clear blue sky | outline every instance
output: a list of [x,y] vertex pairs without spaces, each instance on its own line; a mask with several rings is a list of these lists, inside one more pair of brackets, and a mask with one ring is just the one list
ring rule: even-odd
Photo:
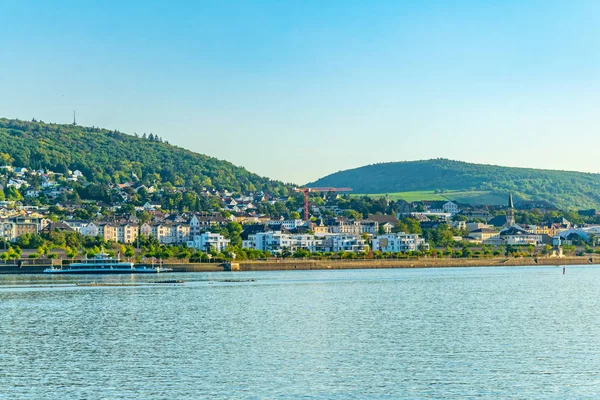
[[0,0],[0,116],[69,123],[76,108],[79,124],[117,129],[129,133],[153,132],[178,145],[241,165],[264,176],[303,184],[335,171],[372,163],[441,157],[483,163],[600,172],[600,1],[563,0],[390,1],[314,0],[290,1],[48,1]]

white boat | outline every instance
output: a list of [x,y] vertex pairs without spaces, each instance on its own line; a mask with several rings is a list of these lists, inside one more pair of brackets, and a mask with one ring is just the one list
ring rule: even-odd
[[77,262],[64,266],[53,266],[44,270],[43,273],[54,274],[125,274],[154,273],[169,272],[173,269],[158,266],[136,265],[132,262],[122,261],[118,258],[110,258],[106,253],[101,253],[90,259]]

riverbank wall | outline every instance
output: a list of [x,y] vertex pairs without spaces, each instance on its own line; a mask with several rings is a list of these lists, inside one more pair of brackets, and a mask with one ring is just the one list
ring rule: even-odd
[[307,260],[291,259],[275,261],[242,261],[234,263],[212,264],[203,263],[195,264],[169,264],[164,266],[173,268],[174,272],[207,272],[230,271],[265,271],[288,270],[314,270],[337,269],[374,269],[397,268],[441,268],[464,267],[496,267],[545,265],[549,266],[570,265],[595,265],[600,264],[600,256],[588,257],[574,257],[549,257],[545,258],[529,257],[510,258],[502,257],[473,259],[453,258],[433,258],[376,260],[372,259],[362,260]]
[[[372,259],[360,260],[312,260],[290,259],[274,261],[242,261],[234,263],[164,263],[164,267],[172,268],[174,272],[209,272],[299,270],[352,269],[417,268],[485,267],[529,266],[544,265],[548,266],[571,265],[595,265],[600,264],[600,256],[574,256],[572,257],[525,257],[511,258],[501,257],[469,259],[459,258],[425,258],[376,260]],[[51,265],[20,265],[0,264],[0,274],[38,274]]]
[[239,262],[239,271],[289,270],[336,269],[370,269],[393,268],[428,268],[461,267],[491,267],[553,265],[589,265],[600,264],[600,257],[578,257],[546,258],[525,257],[521,258],[497,258],[466,259],[440,258],[399,259],[387,260],[289,260],[275,262]]

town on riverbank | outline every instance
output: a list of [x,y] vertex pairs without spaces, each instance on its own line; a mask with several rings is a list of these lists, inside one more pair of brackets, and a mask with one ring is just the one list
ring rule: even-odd
[[[600,216],[596,210],[561,211],[544,201],[515,201],[510,193],[506,195],[506,204],[501,206],[478,206],[446,201],[393,201],[386,198],[341,195],[333,188],[314,193],[291,193],[286,196],[275,196],[262,192],[235,193],[203,188],[198,193],[185,188],[148,186],[131,182],[103,187],[86,183],[81,171],[56,172],[4,166],[2,170],[2,200],[0,204],[0,261],[7,265],[20,267],[64,263],[93,256],[104,250],[110,255],[141,263],[195,264],[254,265],[286,266],[289,259],[297,266],[332,267],[336,265],[399,265],[463,265],[512,264],[515,258],[517,264],[568,263],[561,261],[539,261],[575,258],[582,264],[594,262],[599,250]],[[87,194],[101,188],[100,200],[81,199],[82,186]]]

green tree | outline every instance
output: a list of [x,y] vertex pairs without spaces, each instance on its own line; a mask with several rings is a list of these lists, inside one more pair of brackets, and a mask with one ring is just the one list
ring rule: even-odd
[[9,154],[5,153],[0,153],[0,166],[11,166],[14,160]]
[[73,259],[78,256],[78,249],[76,248],[66,247],[65,249],[65,253],[68,258]]
[[241,235],[242,231],[242,225],[236,222],[229,222],[224,228],[218,230],[225,238],[230,239],[230,246],[235,247],[241,247],[242,243]]
[[124,253],[125,256],[129,258],[130,258],[135,256],[135,252],[133,248],[134,247],[128,246]]
[[5,199],[8,201],[19,201],[23,200],[23,196],[21,194],[18,189],[13,186],[12,186],[5,188],[4,193],[5,191]]

